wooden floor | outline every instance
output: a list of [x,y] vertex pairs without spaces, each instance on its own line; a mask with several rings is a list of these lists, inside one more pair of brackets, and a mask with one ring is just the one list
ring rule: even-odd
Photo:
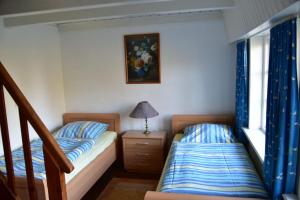
[[105,188],[103,191],[97,199],[98,200],[144,200],[144,197],[147,191],[155,191],[157,186],[158,182],[157,180],[142,179],[122,178],[113,178]]
[[97,200],[98,198],[104,190],[105,188],[113,178],[133,179],[140,179],[157,181],[158,182],[160,175],[158,174],[148,174],[132,173],[126,172],[123,168],[116,164],[113,164],[107,171],[96,183],[82,199],[85,200]]

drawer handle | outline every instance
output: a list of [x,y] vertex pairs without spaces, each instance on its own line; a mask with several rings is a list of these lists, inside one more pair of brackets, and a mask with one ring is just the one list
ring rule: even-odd
[[146,153],[136,153],[137,156],[150,156],[150,154]]
[[136,143],[136,145],[149,145],[149,142],[145,142],[143,143]]

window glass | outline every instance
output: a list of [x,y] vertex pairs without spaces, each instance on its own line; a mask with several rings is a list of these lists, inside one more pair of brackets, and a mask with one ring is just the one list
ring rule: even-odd
[[261,130],[261,131],[265,132],[266,122],[267,93],[268,75],[269,51],[269,43],[270,39],[269,34],[264,34],[251,38],[250,43],[250,66],[249,81],[250,79],[249,88],[249,129]]
[[269,56],[269,50],[270,36],[268,35],[267,34],[264,38],[264,60],[263,71],[263,75],[262,95],[262,112],[261,123],[261,127],[260,127],[263,132],[265,132],[266,126],[266,119],[267,101],[267,92],[268,78],[268,74]]

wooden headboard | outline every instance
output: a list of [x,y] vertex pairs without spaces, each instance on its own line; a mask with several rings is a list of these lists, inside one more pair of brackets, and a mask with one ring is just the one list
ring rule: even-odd
[[226,124],[234,127],[235,119],[234,115],[173,115],[172,118],[172,136],[173,136],[177,133],[182,133],[184,128],[189,125],[200,123],[215,123]]
[[118,113],[106,113],[104,114],[100,113],[65,113],[63,116],[63,123],[64,125],[71,122],[76,121],[92,121],[101,122],[109,124],[108,130],[110,131],[114,131],[118,133],[120,133],[120,114]]

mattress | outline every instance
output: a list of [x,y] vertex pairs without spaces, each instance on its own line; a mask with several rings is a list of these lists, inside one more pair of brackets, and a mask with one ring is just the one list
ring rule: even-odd
[[105,132],[95,140],[95,145],[89,150],[85,152],[74,162],[72,162],[74,169],[70,174],[65,174],[66,183],[68,183],[74,177],[84,168],[90,163],[110,145],[115,141],[117,137],[117,132],[107,131]]
[[[57,142],[69,160],[70,160],[74,167],[74,170],[70,174],[66,174],[66,182],[70,181],[76,175],[85,167],[91,162],[102,152],[111,144],[114,142],[117,137],[117,133],[108,131],[107,131],[102,134],[96,139],[88,139],[76,138],[78,139],[61,137],[56,139]],[[33,165],[34,173],[35,178],[40,179],[46,179],[43,151],[42,150],[42,142],[39,138],[30,142],[31,146],[32,164]],[[15,149],[12,153],[13,157],[14,169],[15,176],[22,177],[26,176],[24,155],[22,147]],[[6,171],[5,160],[4,156],[0,156],[0,169],[5,175]]]
[[166,164],[160,181],[157,190],[161,192],[184,193],[188,194],[205,195],[225,196],[236,197],[247,197],[268,198],[267,194],[260,179],[259,178],[243,145],[239,143],[229,144],[209,144],[183,143],[177,142],[179,136],[175,137],[175,138],[168,156]]

